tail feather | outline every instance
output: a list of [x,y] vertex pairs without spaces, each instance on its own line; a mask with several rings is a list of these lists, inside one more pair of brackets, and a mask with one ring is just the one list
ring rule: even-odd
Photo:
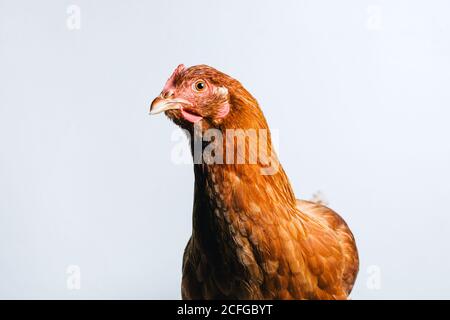
[[319,190],[313,194],[311,199],[310,200],[310,201],[321,205],[328,206],[329,202],[325,196],[322,191]]

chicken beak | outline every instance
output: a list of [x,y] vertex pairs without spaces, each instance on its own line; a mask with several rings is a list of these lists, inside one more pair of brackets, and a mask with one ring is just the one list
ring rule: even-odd
[[165,99],[161,97],[157,97],[152,101],[149,112],[150,115],[158,114],[165,111],[173,109],[179,109],[180,105],[172,100],[168,99]]
[[152,115],[158,114],[165,111],[175,109],[181,109],[182,105],[186,104],[190,105],[191,103],[186,100],[178,98],[174,99],[166,99],[160,96],[159,96],[153,100],[150,107],[149,114]]

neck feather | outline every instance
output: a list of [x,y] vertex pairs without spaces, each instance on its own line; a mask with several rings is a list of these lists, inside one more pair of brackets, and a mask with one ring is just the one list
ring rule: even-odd
[[[193,236],[205,246],[211,248],[210,252],[220,252],[224,243],[223,239],[229,239],[231,243],[239,242],[239,236],[247,234],[248,221],[257,221],[261,224],[273,224],[277,219],[284,218],[288,219],[295,212],[296,200],[289,181],[273,150],[270,134],[264,116],[257,105],[246,106],[239,114],[239,121],[233,119],[234,115],[230,114],[226,121],[220,126],[223,142],[219,152],[222,154],[223,163],[194,163],[195,183],[194,210],[193,215]],[[252,157],[256,151],[250,147],[251,139],[245,139],[245,151],[239,150],[236,137],[227,136],[227,129],[256,129],[258,140],[263,139],[266,150],[261,159],[257,157],[256,163]],[[207,146],[202,145],[203,159],[208,157]],[[228,163],[226,159],[233,159],[229,156],[232,149],[235,162]],[[265,134],[258,134],[260,129],[266,130]],[[238,155],[241,155],[241,162],[236,163]],[[275,170],[264,171],[269,167],[273,167]]]

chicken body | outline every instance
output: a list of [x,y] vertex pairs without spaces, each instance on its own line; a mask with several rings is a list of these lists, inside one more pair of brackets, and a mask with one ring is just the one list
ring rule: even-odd
[[[245,197],[254,193],[250,190],[256,187],[254,179],[251,184],[247,185],[241,175],[232,178],[234,174],[228,174],[228,179],[234,179],[228,183],[220,183],[219,188],[210,177],[200,179],[201,183],[196,183],[194,206],[194,227],[193,234],[185,250],[183,262],[182,295],[183,299],[346,299],[351,291],[358,271],[358,256],[353,236],[343,219],[337,213],[326,207],[309,201],[297,200],[293,208],[288,203],[273,206],[272,203],[279,203],[270,198],[270,193],[277,192],[268,185],[264,186],[264,190],[258,189],[262,198],[267,197],[265,202],[249,202]],[[247,201],[248,205],[240,206],[238,200]],[[226,197],[236,197],[238,202]]]
[[[278,162],[277,170],[271,174],[261,174],[261,170],[268,162],[259,160],[256,164],[249,161],[242,163],[194,163],[195,178],[193,212],[193,231],[183,256],[182,299],[346,299],[351,292],[358,270],[358,255],[353,235],[344,220],[332,210],[320,204],[296,199],[288,178],[282,167]],[[265,129],[269,134],[263,138],[269,149],[269,162],[278,160],[272,148],[270,134],[267,123],[257,102],[238,81],[212,68],[205,66],[197,66],[186,69],[181,64],[169,79],[160,96],[152,102],[151,113],[164,111],[175,123],[195,136],[193,123],[200,123],[203,131],[212,128],[221,132],[231,129]],[[236,140],[226,137],[223,141],[223,153],[227,155]],[[249,148],[241,155],[247,161],[254,151]],[[191,138],[191,147],[195,160],[194,143]],[[233,156],[240,150],[234,149]]]

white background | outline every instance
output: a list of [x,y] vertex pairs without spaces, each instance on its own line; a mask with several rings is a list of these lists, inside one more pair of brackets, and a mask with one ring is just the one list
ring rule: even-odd
[[[347,220],[356,237],[361,259],[360,273],[351,298],[450,298],[450,203],[450,127],[450,36],[449,1],[416,1],[236,1],[0,1],[0,298],[138,298],[180,298],[181,254],[191,231],[193,176],[191,165],[177,165],[171,160],[173,124],[163,116],[148,117],[148,108],[177,64],[208,64],[237,78],[258,99],[272,129],[280,131],[280,157],[299,198],[309,198],[320,189],[333,207]],[[67,266],[78,265],[81,271],[81,290],[67,289]],[[68,29],[66,9],[73,3],[81,9],[81,29]]]

